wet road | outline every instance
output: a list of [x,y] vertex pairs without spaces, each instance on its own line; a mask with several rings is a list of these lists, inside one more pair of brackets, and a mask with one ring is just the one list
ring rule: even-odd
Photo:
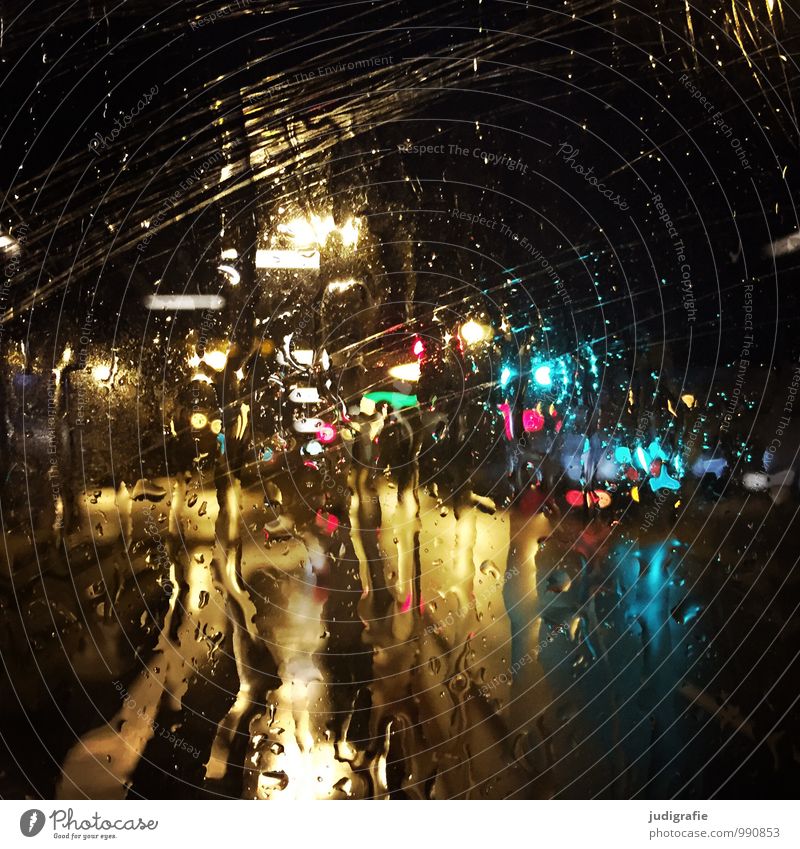
[[[113,709],[66,751],[57,790],[59,798],[121,798],[131,794],[218,794],[260,798],[501,797],[670,796],[693,778],[696,761],[691,745],[707,746],[716,726],[696,727],[710,697],[699,685],[703,640],[670,615],[690,574],[686,545],[654,533],[635,541],[604,517],[562,516],[539,505],[501,509],[465,493],[449,499],[401,486],[388,474],[355,480],[348,525],[316,521],[298,528],[287,511],[264,504],[262,489],[226,490],[222,498],[205,480],[151,482],[166,494],[154,502],[104,490],[87,500],[91,528],[103,527],[101,567],[109,586],[117,568],[122,586],[136,585],[157,555],[154,533],[143,533],[148,520],[160,528],[170,555],[166,611],[154,645],[127,661],[128,637],[119,624],[120,596],[108,616],[91,613],[91,635],[70,658],[76,674],[108,690]],[[124,554],[126,532],[150,544],[132,544]]]

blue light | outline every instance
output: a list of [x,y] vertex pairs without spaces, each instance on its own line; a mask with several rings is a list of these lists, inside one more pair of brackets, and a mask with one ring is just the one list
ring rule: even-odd
[[313,440],[306,444],[305,449],[305,453],[311,456],[316,456],[322,453],[324,449],[322,445],[316,440]]
[[616,461],[621,464],[633,465],[633,460],[630,449],[624,446],[619,446],[615,448],[614,456]]
[[504,367],[501,372],[500,379],[500,383],[501,387],[505,388],[508,384],[510,380],[511,376],[511,372],[508,367]]
[[666,463],[661,468],[658,478],[650,478],[649,483],[654,492],[665,488],[674,491],[680,489],[680,482],[669,476],[666,469]]
[[535,382],[544,387],[550,386],[552,382],[550,366],[546,365],[537,367],[534,373]]

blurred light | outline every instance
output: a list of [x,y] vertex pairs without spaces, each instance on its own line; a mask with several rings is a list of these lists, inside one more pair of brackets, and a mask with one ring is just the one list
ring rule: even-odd
[[289,400],[294,403],[299,404],[316,403],[320,401],[318,389],[314,386],[309,387],[299,386],[290,386]]
[[407,363],[394,366],[389,369],[389,375],[396,379],[409,382],[415,382],[419,380],[421,372],[419,362]]
[[297,247],[309,248],[315,246],[324,245],[335,226],[331,214],[323,218],[317,215],[312,215],[308,218],[298,217],[277,225],[277,231],[290,237]]
[[107,365],[97,365],[92,368],[92,377],[99,382],[104,382],[109,380],[111,376],[111,367]]
[[220,258],[224,260],[236,260],[238,257],[238,253],[236,249],[230,248],[231,249],[226,249],[221,252]]
[[639,495],[639,491],[637,486],[633,486],[631,490],[631,496],[633,500],[638,504],[640,500]]
[[241,278],[239,273],[233,266],[227,265],[220,265],[217,269],[228,276],[229,281],[232,286],[235,286],[239,284]]
[[462,338],[467,345],[477,344],[486,338],[488,332],[487,328],[472,319],[463,324],[460,329],[460,334]]
[[159,310],[172,311],[204,309],[219,310],[225,305],[225,299],[218,295],[150,295],[145,300],[145,306],[152,311]]
[[334,281],[328,284],[327,290],[332,293],[341,293],[347,291],[355,286],[359,285],[358,281],[349,278],[348,280]]
[[331,535],[335,532],[339,524],[338,518],[334,515],[330,513],[324,514],[322,510],[318,510],[315,518],[315,522],[326,534]]
[[320,256],[318,251],[312,250],[303,251],[287,250],[270,250],[258,249],[256,253],[256,268],[267,269],[320,269]]
[[[709,458],[701,457],[693,464],[692,469],[693,474],[700,477],[708,473],[714,474],[718,479],[722,478],[724,472],[728,465],[727,461],[723,458]],[[682,464],[680,466],[676,464],[676,471],[679,477],[683,476],[684,470]],[[679,459],[679,455],[676,455],[676,459]]]
[[550,366],[546,365],[537,367],[534,373],[535,382],[544,387],[550,386],[552,382]]
[[211,421],[210,426],[211,431],[216,435],[221,434],[222,426],[222,421],[219,419],[215,419]]
[[394,392],[377,391],[367,393],[364,397],[375,403],[385,402],[398,409],[418,405],[417,396]]
[[420,357],[424,355],[425,351],[425,347],[421,338],[417,338],[413,345],[412,351],[415,356]]
[[593,494],[600,509],[604,509],[610,506],[612,502],[612,496],[605,490],[600,489],[594,490]]
[[298,363],[305,366],[312,366],[314,359],[314,352],[310,349],[297,349],[291,352],[292,358]]
[[644,472],[649,472],[650,464],[650,459],[647,454],[642,447],[638,447],[635,452],[637,461]]
[[614,456],[617,462],[622,464],[633,465],[633,459],[629,448],[625,446],[617,446],[614,452]]
[[17,240],[11,236],[6,234],[0,234],[0,250],[9,252],[10,253],[18,253],[20,250],[20,246]]
[[681,399],[686,406],[690,408],[693,408],[696,402],[695,397],[691,394],[685,394],[681,396]]
[[201,413],[193,413],[190,418],[190,423],[193,429],[199,430],[204,428],[208,424],[208,420],[206,415]]
[[302,418],[293,422],[293,429],[299,433],[311,433],[315,434],[324,423],[320,418]]
[[501,372],[500,379],[500,384],[503,389],[508,385],[512,375],[511,371],[508,367],[504,367]]
[[227,352],[216,350],[218,351],[206,351],[204,355],[203,360],[206,364],[214,370],[219,372],[224,370],[227,360]]
[[649,481],[652,490],[657,491],[661,489],[677,490],[680,489],[680,482],[669,476],[666,464],[662,464],[658,478],[651,477]]
[[305,447],[305,452],[311,456],[316,456],[322,453],[324,449],[322,445],[317,440],[311,440]]
[[537,409],[528,409],[523,411],[522,419],[523,427],[526,432],[536,432],[543,429],[545,421],[543,416]]
[[358,241],[360,224],[359,220],[351,217],[338,229],[334,223],[333,216],[329,214],[323,217],[313,214],[309,217],[300,216],[278,225],[276,229],[280,233],[289,237],[297,248],[308,248],[324,246],[333,233],[337,233],[344,247],[353,248]]
[[359,408],[360,412],[364,414],[369,416],[374,415],[376,409],[376,405],[374,401],[366,396],[363,396],[360,402]]
[[336,439],[337,431],[333,425],[328,423],[323,423],[317,430],[317,438],[324,444],[330,444]]
[[290,236],[296,247],[309,248],[320,244],[324,244],[330,231],[333,227],[333,219],[329,216],[329,222],[324,222],[316,215],[310,219],[299,217],[280,224],[276,228],[279,233]]
[[583,493],[578,490],[569,490],[565,495],[565,499],[570,506],[575,507],[583,506],[584,500]]
[[351,248],[355,246],[358,240],[360,223],[358,219],[353,218],[349,218],[338,231],[343,244],[346,247]]
[[271,448],[265,448],[262,453],[261,458],[264,462],[269,462],[273,459],[274,453]]
[[513,438],[513,425],[511,417],[511,410],[510,405],[506,402],[498,405],[498,410],[500,410],[504,418],[505,434],[507,440],[511,441]]

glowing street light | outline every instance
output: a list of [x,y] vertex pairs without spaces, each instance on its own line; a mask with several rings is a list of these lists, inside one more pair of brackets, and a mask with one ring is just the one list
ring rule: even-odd
[[460,334],[465,344],[470,345],[476,344],[484,340],[488,334],[488,329],[473,319],[470,319],[460,327]]
[[311,248],[324,246],[333,233],[337,233],[344,247],[351,248],[355,247],[359,237],[360,221],[356,218],[349,218],[341,227],[337,227],[331,215],[321,216],[313,214],[308,217],[299,216],[277,226],[278,232],[289,237],[296,248]]

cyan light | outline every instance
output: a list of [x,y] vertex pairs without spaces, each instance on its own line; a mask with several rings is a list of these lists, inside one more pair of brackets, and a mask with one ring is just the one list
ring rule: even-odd
[[508,367],[504,367],[501,372],[500,379],[500,383],[501,387],[505,388],[508,384],[510,380],[511,376],[511,372]]
[[633,465],[633,460],[630,449],[624,446],[617,446],[614,453],[615,458],[618,463],[625,463],[629,465]]
[[666,463],[661,468],[659,476],[656,478],[650,478],[649,483],[651,488],[654,492],[663,489],[676,490],[680,489],[680,482],[669,476],[666,470]]

